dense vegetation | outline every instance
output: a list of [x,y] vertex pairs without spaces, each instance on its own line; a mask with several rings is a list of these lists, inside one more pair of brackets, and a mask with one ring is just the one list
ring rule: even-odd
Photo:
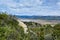
[[4,13],[1,13],[0,16],[0,40],[22,40],[24,34],[23,29],[23,28],[19,26],[17,21],[16,20],[14,16],[8,15]]
[[49,25],[50,24],[42,25],[37,23],[31,22],[24,22],[28,27],[28,34],[26,34],[25,35],[24,30],[21,26],[17,25],[20,23],[16,20],[16,17],[11,15],[7,15],[7,14],[2,12],[1,14],[0,12],[0,40],[60,40],[60,24],[57,24],[53,26]]
[[[28,22],[23,22],[28,25],[29,30],[34,31],[32,32],[33,34],[36,33],[34,34],[38,36],[33,36],[32,38],[36,37],[37,39],[35,40],[60,40],[60,24],[57,24],[53,26],[49,25],[51,24],[41,25],[42,24],[39,25],[38,23],[30,22],[26,23]],[[32,27],[31,28],[31,26],[32,26]]]

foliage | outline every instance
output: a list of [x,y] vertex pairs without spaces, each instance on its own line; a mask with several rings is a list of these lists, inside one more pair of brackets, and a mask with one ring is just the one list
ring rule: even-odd
[[0,40],[18,40],[22,39],[23,40],[22,38],[25,38],[23,37],[24,33],[23,28],[19,26],[17,21],[15,20],[17,19],[13,19],[16,17],[8,15],[4,13],[3,13],[1,14],[0,15]]
[[60,24],[56,24],[53,29],[55,29],[53,31],[53,35],[51,35],[55,38],[53,39],[58,39],[56,40],[60,39]]
[[60,38],[60,24],[56,24],[53,28],[50,24],[43,25],[33,22],[24,22],[28,27],[28,34],[26,34],[25,35],[24,30],[21,26],[17,25],[20,23],[16,20],[16,17],[12,15],[8,15],[8,14],[2,12],[1,14],[0,12],[0,40],[50,40],[49,38],[51,38],[51,40],[55,40],[59,40]]

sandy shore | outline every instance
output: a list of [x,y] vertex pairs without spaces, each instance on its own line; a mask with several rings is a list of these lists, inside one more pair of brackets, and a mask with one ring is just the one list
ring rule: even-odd
[[46,20],[34,19],[17,19],[22,21],[25,22],[35,22],[41,24],[49,24],[54,25],[60,23],[60,20]]

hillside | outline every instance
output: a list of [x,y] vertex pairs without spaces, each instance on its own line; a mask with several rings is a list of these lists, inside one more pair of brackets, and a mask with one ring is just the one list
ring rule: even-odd
[[[18,25],[19,23],[15,18],[14,16],[5,14],[6,13],[2,13],[1,15],[0,13],[0,40],[22,40],[23,36],[21,35],[24,35],[24,30],[23,32],[24,29],[20,26]],[[22,38],[21,39],[21,37],[22,37]]]
[[[60,40],[60,24],[56,24],[53,26],[52,26],[49,24],[47,24],[43,25],[38,23],[32,22],[23,22],[20,20],[17,21],[18,18],[15,16],[9,15],[5,13],[0,13],[0,40]],[[24,31],[25,29],[23,28],[26,28],[26,26],[28,30],[26,31],[29,33],[25,33]]]

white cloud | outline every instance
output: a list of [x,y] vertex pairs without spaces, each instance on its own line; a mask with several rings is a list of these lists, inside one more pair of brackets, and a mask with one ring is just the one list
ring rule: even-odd
[[38,4],[42,5],[43,1],[41,0],[36,0],[37,4]]
[[25,5],[20,3],[19,6],[23,6]]
[[58,3],[56,4],[60,6],[60,2],[56,2]]
[[[41,6],[43,2],[43,0],[20,0],[22,1],[18,3],[13,1],[14,0],[0,0],[0,5],[4,5],[2,4],[7,5],[5,6],[9,8],[7,10],[3,9],[2,11],[7,11],[11,12],[11,15],[13,13],[18,14],[22,13],[22,15],[34,15],[32,14],[37,15],[58,15],[60,12],[56,10],[58,12],[54,12],[56,11],[51,9],[55,8],[51,6]],[[60,2],[57,2],[57,4],[60,8]],[[47,3],[48,3],[48,2],[47,1]],[[56,7],[56,9],[57,9],[57,8]],[[0,8],[0,10],[1,10],[1,9]]]

